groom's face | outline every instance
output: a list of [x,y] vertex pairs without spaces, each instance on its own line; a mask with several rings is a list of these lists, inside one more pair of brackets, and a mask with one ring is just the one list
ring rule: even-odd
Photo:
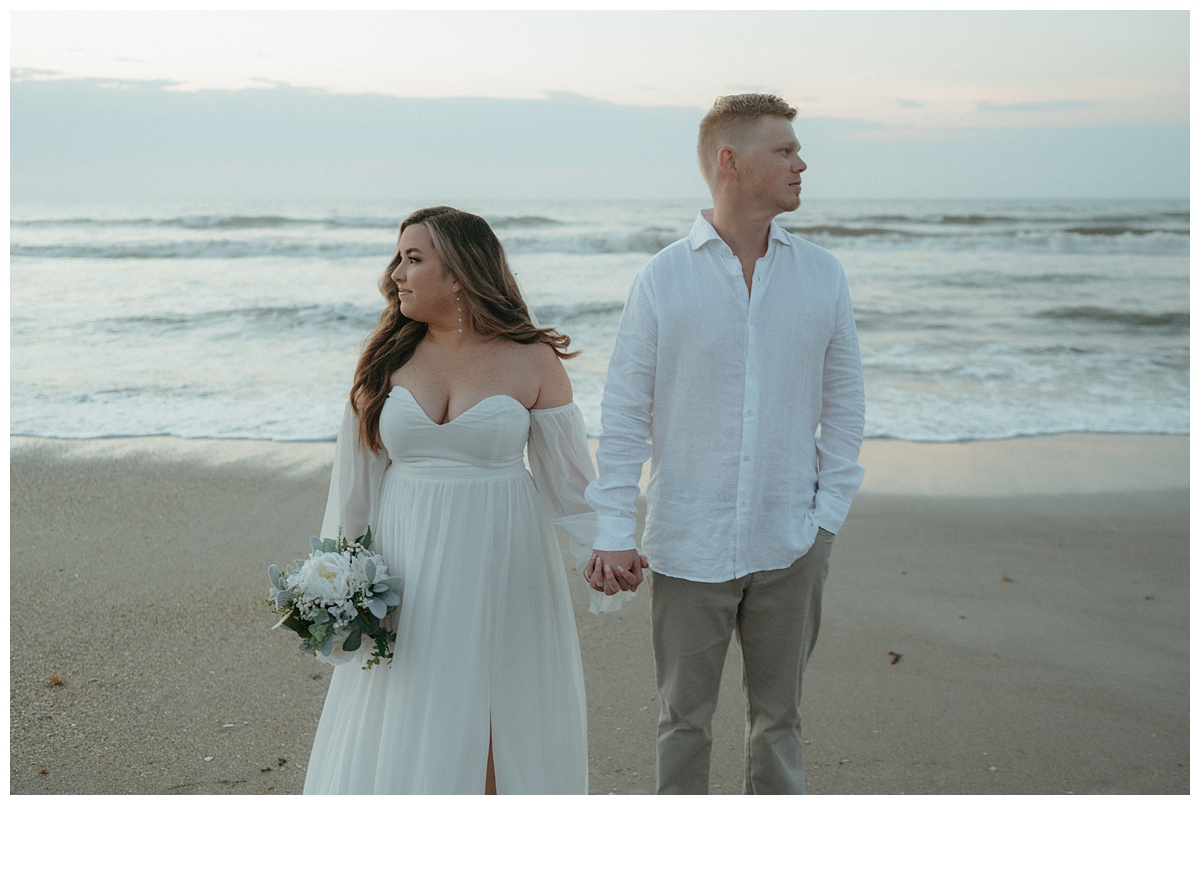
[[790,121],[778,116],[765,116],[756,121],[746,135],[744,141],[746,147],[738,153],[739,189],[751,203],[762,209],[777,213],[794,211],[800,205],[801,175],[807,167],[799,155],[799,145]]

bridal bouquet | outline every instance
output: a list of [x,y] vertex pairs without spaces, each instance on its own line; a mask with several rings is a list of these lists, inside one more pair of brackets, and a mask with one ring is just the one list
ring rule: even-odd
[[382,660],[391,658],[396,634],[380,623],[385,616],[400,605],[401,577],[389,576],[382,557],[369,551],[371,536],[369,526],[365,534],[352,542],[340,536],[336,539],[311,538],[312,555],[306,560],[298,560],[285,570],[271,564],[268,574],[274,589],[266,600],[282,617],[273,629],[283,625],[301,636],[301,651],[313,654],[334,665],[358,659],[364,639],[373,644],[373,653],[362,669],[369,669]]

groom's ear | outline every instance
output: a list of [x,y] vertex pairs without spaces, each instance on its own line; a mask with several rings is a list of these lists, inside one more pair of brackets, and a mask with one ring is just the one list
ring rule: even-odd
[[739,179],[739,172],[737,166],[737,159],[734,150],[731,146],[726,146],[721,148],[718,152],[717,158],[718,176],[726,178],[735,181]]

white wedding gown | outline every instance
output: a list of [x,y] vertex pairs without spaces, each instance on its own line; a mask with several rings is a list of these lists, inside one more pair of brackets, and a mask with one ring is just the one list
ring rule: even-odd
[[[529,411],[509,396],[491,396],[443,426],[432,422],[406,388],[395,387],[381,412],[380,433],[387,455],[375,455],[357,444],[358,420],[349,408],[340,433],[322,537],[332,537],[340,528],[352,539],[371,525],[374,549],[404,581],[393,660],[364,671],[359,660],[335,667],[306,773],[304,792],[327,794],[412,793],[483,794],[490,737],[498,793],[548,794],[587,793],[586,707],[579,645],[562,556],[552,523],[569,532],[577,559],[589,554],[595,522],[582,493],[594,473],[577,406]],[[590,589],[593,611],[618,608],[630,594],[606,597]],[[529,470],[522,460],[528,444]]]

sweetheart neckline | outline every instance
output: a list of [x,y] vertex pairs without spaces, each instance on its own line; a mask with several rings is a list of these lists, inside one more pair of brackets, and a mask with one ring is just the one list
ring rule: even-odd
[[443,423],[438,423],[432,419],[416,399],[415,395],[407,388],[401,385],[394,385],[391,389],[391,394],[400,389],[408,394],[408,398],[412,403],[425,418],[432,427],[448,427],[489,400],[496,399],[508,399],[524,410],[528,411],[520,401],[508,394],[494,394],[483,398],[450,420]]

